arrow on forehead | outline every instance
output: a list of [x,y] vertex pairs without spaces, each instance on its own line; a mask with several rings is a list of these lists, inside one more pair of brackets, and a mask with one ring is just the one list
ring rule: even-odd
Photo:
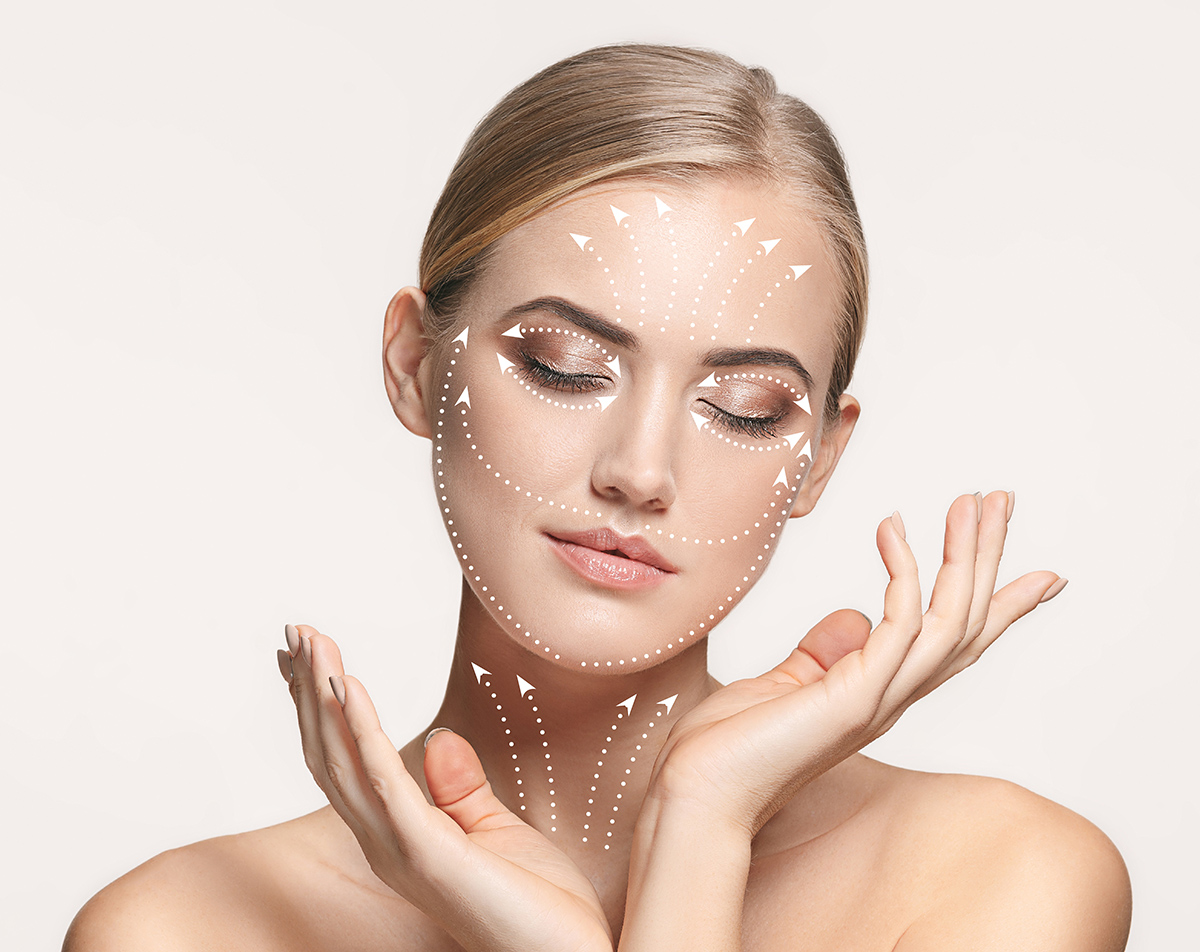
[[655,200],[658,212],[658,216],[661,218],[664,213],[673,210],[656,195]]
[[629,217],[629,213],[623,211],[610,204],[610,209],[611,209],[617,224],[619,224],[624,218]]
[[577,243],[581,250],[585,250],[585,244],[592,239],[591,237],[569,232],[571,238]]
[[808,270],[812,266],[808,265],[789,265],[794,274],[794,277],[797,278]]
[[758,243],[764,247],[766,255],[769,255],[781,239],[769,239],[771,240],[761,241]]
[[751,218],[743,221],[735,222],[735,226],[739,228],[743,237],[749,228],[754,222],[756,218]]

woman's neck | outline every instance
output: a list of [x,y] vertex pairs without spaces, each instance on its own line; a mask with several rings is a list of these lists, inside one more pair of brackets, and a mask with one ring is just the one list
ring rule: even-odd
[[[465,586],[457,642],[443,703],[429,727],[447,727],[466,738],[476,750],[495,793],[511,810],[549,837],[598,883],[615,876],[623,883],[633,830],[656,757],[676,719],[721,685],[708,675],[705,639],[668,661],[644,671],[606,676],[570,671],[536,656],[503,632]],[[423,783],[421,735],[402,751],[410,772]]]

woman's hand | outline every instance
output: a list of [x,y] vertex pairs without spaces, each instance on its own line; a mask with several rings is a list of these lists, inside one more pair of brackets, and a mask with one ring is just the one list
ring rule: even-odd
[[468,949],[574,952],[612,951],[612,936],[598,897],[587,876],[545,837],[509,811],[493,793],[476,754],[465,739],[448,731],[434,733],[427,740],[424,765],[431,806],[382,729],[372,702],[359,680],[343,674],[340,653],[334,641],[308,626],[288,628],[289,652],[280,651],[280,666],[296,703],[306,763],[328,800],[355,835],[373,871],[384,883],[443,925],[456,941]]
[[994,593],[1013,498],[1007,493],[995,492],[985,498],[967,495],[954,501],[947,516],[943,565],[938,573],[928,610],[923,613],[917,567],[898,514],[880,523],[876,542],[891,579],[885,591],[883,620],[872,632],[866,618],[852,611],[835,612],[816,626],[783,663],[760,677],[734,682],[712,695],[677,721],[657,760],[648,796],[663,805],[678,802],[753,835],[801,786],[886,732],[910,704],[974,662],[1013,622],[1062,589],[1066,582],[1050,571],[1028,573]]

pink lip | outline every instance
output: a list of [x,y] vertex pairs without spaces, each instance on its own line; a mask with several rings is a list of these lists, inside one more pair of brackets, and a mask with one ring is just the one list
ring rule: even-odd
[[584,578],[606,587],[625,590],[649,587],[659,584],[678,570],[643,539],[636,536],[622,536],[609,528],[571,532],[546,533],[556,554]]

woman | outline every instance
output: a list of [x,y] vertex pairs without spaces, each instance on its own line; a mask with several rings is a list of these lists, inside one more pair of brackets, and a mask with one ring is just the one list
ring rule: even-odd
[[1013,494],[962,495],[948,509],[944,560],[926,610],[899,513],[881,521],[876,542],[890,578],[878,627],[853,610],[830,614],[772,672],[723,687],[707,674],[706,637],[762,575],[786,522],[813,510],[851,435],[860,407],[847,392],[866,315],[866,248],[840,153],[824,122],[802,103],[777,93],[769,75],[705,51],[635,46],[595,49],[552,66],[510,93],[472,134],[434,211],[421,256],[421,287],[400,290],[386,312],[383,347],[388,400],[406,428],[431,440],[436,497],[464,578],[457,645],[442,708],[398,754],[381,730],[365,684],[343,670],[337,644],[310,626],[288,626],[279,664],[297,707],[306,761],[331,806],[268,829],[199,843],[158,856],[102,891],[75,919],[65,948],[628,949],[1123,949],[1129,924],[1129,884],[1120,856],[1100,831],[1067,810],[1002,781],[912,773],[858,755],[910,705],[971,663],[1014,621],[1064,588],[1055,572],[1032,572],[994,592]]

